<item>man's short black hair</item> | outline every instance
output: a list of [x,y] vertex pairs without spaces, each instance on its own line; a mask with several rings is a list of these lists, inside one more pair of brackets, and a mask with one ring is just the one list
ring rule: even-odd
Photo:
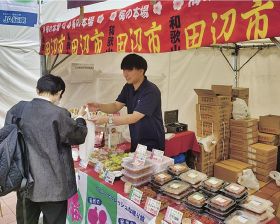
[[139,55],[132,53],[134,54],[130,54],[124,57],[121,63],[121,69],[124,70],[133,70],[134,68],[137,69],[144,69],[144,75],[146,71],[148,66],[147,67],[147,62],[144,58]]
[[65,84],[61,77],[52,75],[53,74],[48,74],[43,76],[37,81],[37,85],[36,88],[37,88],[39,93],[41,93],[46,92],[52,94],[50,95],[54,95],[56,94],[60,91],[62,90],[61,97],[65,90]]

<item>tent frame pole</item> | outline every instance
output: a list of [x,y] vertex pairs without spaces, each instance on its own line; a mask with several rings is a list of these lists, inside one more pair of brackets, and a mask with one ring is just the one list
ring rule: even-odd
[[232,52],[233,60],[233,64],[234,62],[233,68],[234,74],[235,72],[234,77],[234,81],[235,87],[238,87],[239,85],[239,76],[238,61],[239,57],[238,59],[239,51],[240,49],[238,45],[235,44],[235,48],[233,54]]
[[[268,46],[262,45],[258,45],[247,47],[243,47],[236,44],[235,43],[235,47],[220,47],[220,51],[223,56],[227,62],[234,73],[234,83],[235,87],[239,87],[239,73],[242,68],[253,58],[262,50],[266,47],[268,48],[273,46],[274,47],[277,45],[266,45]],[[241,48],[258,48],[256,52],[246,61],[238,68],[238,60],[239,52]],[[232,67],[232,65],[226,56],[223,51],[223,48],[228,49],[232,49],[234,50],[231,55],[233,56],[234,63]]]

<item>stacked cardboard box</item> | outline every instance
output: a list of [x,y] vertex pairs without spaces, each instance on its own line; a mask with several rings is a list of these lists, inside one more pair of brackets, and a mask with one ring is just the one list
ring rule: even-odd
[[243,170],[252,168],[252,165],[237,160],[229,159],[227,160],[221,161],[217,163],[215,163],[214,168],[214,176],[220,179],[230,182],[237,182],[239,176],[240,177],[242,174]]
[[259,141],[268,144],[274,145],[278,145],[278,149],[277,166],[277,171],[280,172],[280,149],[279,144],[280,142],[278,141],[280,133],[280,116],[276,115],[267,115],[265,116],[260,116],[259,128],[260,132],[262,132],[259,137]]
[[272,134],[262,133],[264,132],[259,132],[258,135],[258,142],[261,143],[271,145],[278,146],[279,144],[279,135]]
[[248,106],[249,98],[249,88],[235,87],[233,88],[232,89],[232,99],[233,101],[237,98],[243,99],[247,104]]
[[230,122],[231,137],[230,138],[230,158],[240,160],[241,157],[248,152],[248,149],[249,145],[253,144],[257,142],[258,142],[258,121],[257,119],[253,119],[235,120],[231,119]]
[[241,161],[246,162],[252,165],[253,167],[253,171],[255,172],[257,179],[262,181],[267,182],[270,180],[269,175],[270,171],[275,170],[276,170],[277,162],[277,147],[260,143],[255,143],[257,144],[250,145],[247,150],[248,151],[239,151],[238,153],[232,154],[231,158],[237,159]]
[[[213,170],[213,166],[215,161],[228,158],[229,136],[230,136],[229,129],[229,120],[231,116],[232,106],[231,102],[232,86],[212,85],[211,90],[207,89],[194,89],[198,96],[198,103],[196,107],[197,135],[200,137],[205,137],[213,134],[217,140],[217,145],[213,154],[215,155],[215,159],[209,163],[205,164],[201,164],[198,166],[208,170]],[[202,163],[207,160],[200,157],[200,162]],[[213,155],[210,156],[213,157]]]
[[197,158],[196,165],[196,169],[204,173],[209,176],[213,176],[214,172],[214,168],[213,166],[215,162],[215,151],[214,149],[211,153],[210,151],[209,153],[204,150],[203,145],[201,145],[201,151],[198,157]]

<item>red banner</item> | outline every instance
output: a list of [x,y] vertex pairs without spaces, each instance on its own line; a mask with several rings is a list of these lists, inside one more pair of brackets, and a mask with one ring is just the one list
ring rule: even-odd
[[41,48],[40,53],[44,55],[69,54],[87,55],[108,52],[124,52],[157,53],[191,49],[214,44],[229,43],[267,38],[280,36],[280,1],[230,1],[192,0],[187,1],[179,0],[170,0],[168,1],[158,1],[153,4],[149,1],[143,1],[122,9],[87,13],[81,21],[76,17],[68,21],[56,23],[49,23],[41,26]]

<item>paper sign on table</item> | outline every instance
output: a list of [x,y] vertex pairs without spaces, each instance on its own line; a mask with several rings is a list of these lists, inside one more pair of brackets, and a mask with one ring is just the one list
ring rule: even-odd
[[104,178],[105,182],[110,183],[108,184],[113,184],[115,179],[115,177],[114,173],[107,170],[105,173],[105,177]]
[[138,189],[134,187],[131,191],[130,196],[130,200],[136,203],[136,204],[140,204],[141,202],[142,197],[143,193],[143,192]]
[[147,146],[141,145],[142,144],[138,144],[136,150],[134,154],[133,163],[136,166],[143,166],[145,163],[147,155]]
[[161,204],[161,202],[152,198],[148,197],[147,198],[144,209],[148,212],[156,216],[157,216],[160,210]]
[[172,224],[181,224],[182,218],[183,217],[183,213],[169,206],[168,206],[165,216],[164,220]]
[[154,149],[152,150],[151,159],[153,160],[161,162],[163,159],[164,153],[165,152],[160,150]]

